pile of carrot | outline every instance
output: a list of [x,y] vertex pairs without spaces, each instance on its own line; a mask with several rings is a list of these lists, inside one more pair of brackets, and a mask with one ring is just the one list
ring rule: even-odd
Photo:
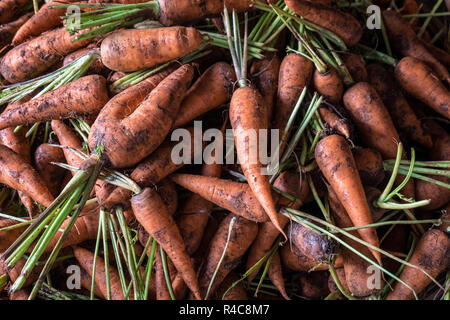
[[[371,1],[380,8],[379,28],[366,28],[367,1],[251,0],[51,1],[35,8],[35,0],[0,0],[0,299],[211,300],[375,300],[450,299],[450,69],[449,10],[442,1]],[[81,27],[69,25],[69,7],[79,6],[82,17]],[[79,269],[81,288],[67,288],[70,267]]]

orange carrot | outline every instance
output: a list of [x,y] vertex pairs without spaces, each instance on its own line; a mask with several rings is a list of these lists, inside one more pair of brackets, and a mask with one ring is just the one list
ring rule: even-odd
[[62,149],[57,147],[52,146],[46,143],[39,145],[34,154],[34,164],[36,169],[43,179],[49,190],[55,198],[58,195],[61,188],[61,184],[66,172],[64,169],[56,165],[52,164],[53,161],[55,163],[60,162],[64,162],[65,158]]
[[342,80],[336,70],[335,68],[329,67],[326,72],[322,73],[317,69],[315,69],[313,78],[314,86],[318,93],[322,95],[325,99],[334,104],[338,104],[342,99],[343,94],[344,90],[344,85]]
[[16,20],[9,23],[0,25],[0,46],[2,47],[10,44],[11,41],[17,32],[23,24],[27,22],[27,21],[32,15],[32,13],[27,13],[22,16]]

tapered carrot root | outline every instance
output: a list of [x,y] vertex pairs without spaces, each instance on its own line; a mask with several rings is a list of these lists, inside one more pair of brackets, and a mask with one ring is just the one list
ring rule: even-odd
[[0,24],[2,24],[10,22],[14,17],[17,13],[19,13],[22,7],[27,4],[28,0],[5,0],[0,2]]
[[322,73],[316,69],[314,72],[313,80],[315,89],[321,94],[324,98],[332,103],[337,104],[342,100],[344,89],[344,85],[342,80],[337,72],[334,68],[330,67],[326,72]]
[[431,70],[426,64],[415,58],[411,57],[405,57],[396,65],[395,74],[396,78],[400,85],[411,95],[420,100],[439,113],[448,119],[450,119],[450,93],[440,80],[433,74]]
[[16,20],[6,24],[2,24],[0,27],[0,46],[10,45],[9,44],[15,35],[22,25],[28,21],[32,15],[32,13],[27,13],[22,16]]
[[350,139],[350,138],[352,134],[352,128],[348,120],[339,116],[332,111],[324,107],[320,107],[319,109],[319,113],[321,118],[326,125],[333,131],[342,135],[348,139]]
[[44,32],[60,26],[62,23],[61,16],[64,16],[66,12],[66,8],[56,9],[50,7],[55,5],[69,3],[69,1],[61,0],[56,1],[52,1],[45,4],[40,8],[38,12],[33,15],[17,32],[12,40],[12,45],[17,46],[25,41],[29,38],[36,36],[38,36]]
[[176,128],[181,127],[205,113],[224,104],[230,99],[233,87],[236,80],[235,73],[231,65],[224,62],[218,62],[208,68],[196,82],[192,86],[186,94],[185,98],[182,102],[173,127]]
[[[419,241],[409,262],[410,263],[426,271],[431,277],[435,277],[443,271],[448,270],[450,263],[450,238],[440,230],[434,229],[426,232]],[[431,283],[431,279],[425,275],[422,271],[406,265],[400,276],[400,279],[410,286],[417,294],[424,290],[429,283]],[[413,292],[401,283],[399,281],[395,286],[393,291],[387,296],[386,300],[410,300],[414,298]]]
[[170,177],[175,183],[199,195],[205,199],[217,205],[249,220],[257,222],[264,222],[269,220],[264,210],[251,190],[248,184],[236,182],[229,180],[215,178],[197,175],[185,174],[173,174]]
[[[124,110],[120,107],[124,101],[119,98],[111,100],[101,113],[94,124],[89,136],[89,145],[93,151],[97,145],[104,145],[103,157],[114,167],[129,167],[134,165],[150,154],[162,143],[172,126],[177,114],[182,99],[193,77],[193,68],[188,65],[183,65],[168,76],[157,85],[135,109],[131,108]],[[128,96],[120,94],[122,98]]]
[[447,70],[426,48],[421,42],[411,26],[407,22],[403,20],[400,14],[393,10],[385,10],[383,13],[383,17],[391,42],[397,51],[406,57],[407,56],[413,57],[426,63],[432,68],[434,73],[442,80],[450,81],[450,76]]
[[[73,251],[76,259],[82,268],[93,278],[93,265],[95,257],[94,253],[86,249],[79,247],[75,247]],[[101,256],[96,258],[95,284],[99,289],[104,297],[107,297],[106,274],[106,267],[104,261]],[[124,297],[119,275],[118,271],[114,267],[110,265],[109,268],[109,272],[111,291],[111,300],[124,300]]]
[[237,153],[243,172],[254,195],[257,199],[276,228],[286,237],[278,220],[278,214],[275,206],[275,202],[272,196],[270,183],[266,176],[261,172],[263,168],[259,158],[259,145],[261,129],[268,129],[267,112],[267,107],[264,102],[260,93],[255,89],[247,86],[238,88],[234,93],[230,103],[230,120],[233,131]]
[[[298,201],[291,201],[283,196],[279,196],[278,205],[287,207],[297,209],[306,201],[310,193],[309,187],[306,178],[298,173],[289,171],[285,171],[278,177],[274,183],[274,187],[298,199]],[[257,236],[251,247],[247,258],[246,265],[247,271],[269,252],[274,242],[281,232],[270,222],[265,222],[260,224]],[[280,226],[284,228],[289,221],[289,219],[283,215],[279,215]],[[248,281],[251,282],[257,274],[260,268],[259,268],[248,276]]]
[[159,249],[157,249],[155,263],[155,274],[156,296],[156,300],[171,300],[169,289],[168,289],[164,273],[162,262],[161,254]]
[[394,75],[387,71],[382,65],[373,64],[368,66],[368,68],[370,82],[379,94],[382,99],[384,104],[388,109],[395,124],[401,133],[403,133],[410,139],[428,148],[432,148],[432,140],[430,135],[423,130],[421,121],[417,117],[405,98],[402,94],[400,89],[394,79]]
[[54,197],[58,195],[61,188],[62,181],[64,178],[66,171],[62,168],[52,163],[63,163],[65,160],[64,154],[61,148],[55,147],[45,143],[39,146],[36,150],[34,154],[34,164],[36,169],[43,179],[47,187]]
[[264,101],[267,107],[268,122],[269,124],[272,118],[273,109],[275,101],[275,96],[277,92],[278,88],[278,80],[280,65],[280,61],[278,56],[274,55],[269,58],[265,58],[261,60],[255,60],[251,66],[250,73],[253,79],[254,84],[261,94]]
[[202,43],[203,38],[200,32],[193,28],[179,26],[175,27],[145,29],[137,29],[119,30],[106,37],[102,42],[101,47],[101,58],[104,64],[110,69],[116,71],[130,72],[157,65],[185,55],[197,48]]
[[194,294],[197,299],[201,299],[200,291],[197,278],[189,256],[186,252],[184,243],[178,228],[174,220],[159,196],[156,192],[146,187],[140,194],[133,196],[131,203],[136,218],[145,229],[162,247],[171,259],[176,268],[181,274],[185,282]]
[[45,33],[27,42],[25,42],[9,51],[2,59],[0,63],[0,72],[5,79],[11,83],[15,83],[31,79],[37,76],[48,69],[62,59],[62,57],[71,52],[86,45],[89,41],[82,41],[72,42],[72,37],[67,30],[63,27]]
[[0,182],[4,183],[12,188],[23,192],[44,206],[50,205],[53,200],[53,197],[50,192],[42,181],[42,179],[36,171],[31,166],[31,165],[24,161],[22,157],[17,154],[10,149],[0,144]]
[[277,250],[272,257],[271,262],[268,269],[268,275],[270,279],[273,284],[278,290],[283,297],[283,298],[287,300],[291,300],[288,295],[285,288],[285,281],[284,281],[282,269],[280,256],[278,251]]
[[[75,150],[82,151],[82,146],[81,142],[79,138],[74,131],[74,130],[67,126],[63,121],[57,120],[52,120],[51,123],[52,130],[55,132],[61,145],[71,148]],[[79,168],[84,159],[79,156],[73,151],[67,148],[64,148],[63,151],[66,161],[70,165]]]
[[[337,192],[337,196],[349,215],[354,226],[367,225],[373,223],[371,214],[357,168],[351,151],[344,138],[336,135],[331,135],[319,141],[315,150],[315,158],[322,173],[335,191]],[[378,237],[374,228],[363,228],[357,230],[364,240],[374,246],[379,247]],[[379,252],[372,249],[373,254],[377,261],[381,263],[381,257]]]
[[361,56],[357,54],[351,53],[347,53],[342,56],[343,61],[349,72],[352,78],[355,82],[364,82],[368,80],[368,75],[365,64]]
[[62,86],[35,99],[21,104],[17,107],[6,110],[0,116],[0,129],[19,125],[28,124],[56,119],[63,119],[93,115],[98,113],[108,100],[108,96],[106,88],[106,80],[102,76],[94,75],[84,77]]
[[[210,243],[210,249],[206,258],[206,262],[199,280],[202,296],[205,296],[209,286],[212,295],[216,289],[230,272],[237,266],[241,258],[255,239],[257,232],[257,224],[244,218],[230,214],[220,223],[219,228]],[[211,286],[210,284],[225,249],[225,254]],[[228,232],[233,219],[235,219],[232,227],[230,237]],[[229,236],[228,247],[225,247]]]
[[[302,91],[309,83],[314,69],[313,63],[308,59],[300,55],[294,53],[290,53],[283,58],[280,68],[278,82],[278,89],[275,108],[274,106],[272,125],[272,129],[279,129],[279,136],[282,137],[289,118],[300,96]],[[282,154],[286,143],[280,145],[280,154]]]
[[358,148],[353,151],[353,154],[358,171],[362,182],[364,186],[370,186],[377,187],[383,181],[385,177],[385,173],[383,165],[383,160],[379,152],[373,149],[369,148]]
[[333,8],[318,3],[301,0],[286,0],[285,2],[289,9],[290,9],[295,13],[312,22],[331,31],[340,37],[344,41],[347,46],[351,47],[357,44],[362,36],[363,30],[358,21],[350,14],[338,11]]
[[[342,254],[346,281],[346,285],[351,293],[356,296],[361,297],[367,296],[381,289],[381,274],[380,272],[379,286],[369,286],[369,281],[373,276],[373,272],[368,272],[371,264],[345,247],[342,250]],[[350,227],[353,225],[351,218],[341,202],[338,198],[338,196],[331,186],[329,189],[329,199],[332,210],[333,217],[339,227],[344,228]],[[368,258],[373,259],[372,251],[364,245],[346,237],[343,240],[349,245]],[[362,238],[358,232],[353,230],[349,232],[355,237]]]

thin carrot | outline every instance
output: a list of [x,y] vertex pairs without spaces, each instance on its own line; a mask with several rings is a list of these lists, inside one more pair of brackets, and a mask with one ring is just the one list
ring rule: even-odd
[[9,45],[11,41],[15,35],[22,25],[26,23],[30,18],[32,15],[32,13],[28,13],[21,16],[21,17],[16,20],[6,24],[2,24],[0,27],[0,46],[4,46]]

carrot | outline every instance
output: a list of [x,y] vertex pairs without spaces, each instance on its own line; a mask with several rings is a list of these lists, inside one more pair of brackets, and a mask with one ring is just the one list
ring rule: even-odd
[[136,29],[120,30],[113,33],[108,36],[102,41],[101,48],[101,59],[105,66],[112,70],[127,72],[135,71],[169,61],[186,55],[198,47],[202,43],[203,38],[200,32],[193,28],[187,27],[166,27],[168,28]]
[[9,23],[0,25],[0,46],[2,47],[10,44],[11,41],[17,32],[23,24],[27,22],[27,20],[34,14],[30,13],[28,13],[21,16],[21,17],[16,20]]
[[394,75],[382,66],[377,64],[372,64],[367,67],[368,70],[370,82],[379,94],[384,104],[387,108],[397,128],[409,139],[422,145],[427,148],[431,148],[432,144],[432,137],[423,130],[421,121],[417,117],[400,90],[394,79]]
[[10,149],[0,144],[0,182],[5,184],[12,188],[23,192],[45,207],[49,205],[53,202],[53,197],[47,188],[42,182],[42,179],[29,163],[25,162],[23,158]]
[[[361,137],[361,141],[364,141],[365,145],[377,150],[384,159],[395,159],[397,152],[397,144],[400,140],[398,133],[388,112],[376,90],[369,84],[364,82],[360,82],[348,89],[344,95],[343,101],[345,106],[355,123]],[[401,192],[407,197],[414,198],[414,181],[410,179]],[[396,183],[400,184],[404,177],[397,176]],[[402,159],[406,159],[406,154],[404,154]]]
[[383,13],[383,18],[389,35],[390,41],[398,52],[404,56],[409,56],[417,59],[429,65],[433,71],[441,80],[450,81],[450,76],[447,70],[426,48],[422,43],[410,25],[403,20],[400,14],[392,10],[385,10]]
[[223,296],[227,290],[231,287],[233,283],[239,280],[239,277],[234,273],[230,273],[217,288],[211,300],[248,300],[248,297],[246,291],[242,282],[240,282],[228,291],[225,296]]
[[329,265],[323,264],[319,261],[315,260],[310,257],[301,254],[296,247],[291,247],[286,245],[281,248],[280,253],[280,257],[283,264],[286,268],[292,271],[309,272],[313,267],[315,271],[327,270]]
[[29,294],[30,294],[27,289],[22,289],[17,291],[9,293],[9,299],[12,300],[28,300]]
[[[338,268],[335,270],[339,280],[342,286],[345,291],[349,292],[349,287],[348,289],[347,282],[345,276],[345,272],[343,267],[339,268]],[[330,275],[328,279],[328,287],[331,293],[335,292],[335,291],[339,290],[333,278],[330,273]]]
[[321,118],[328,127],[334,132],[338,133],[342,135],[348,139],[352,136],[352,128],[348,120],[339,116],[335,113],[327,108],[323,107],[319,107],[318,111]]
[[310,2],[302,0],[286,0],[285,2],[288,8],[295,13],[312,22],[331,31],[340,37],[348,47],[353,47],[358,43],[363,34],[363,30],[359,22],[351,15],[322,4]]
[[[244,218],[230,214],[220,223],[219,228],[210,243],[210,249],[205,260],[205,264],[199,279],[202,296],[205,296],[210,285],[210,293],[213,294],[217,288],[231,271],[236,267],[240,260],[256,237],[257,231],[257,224]],[[231,229],[231,234],[229,235],[230,222],[235,219]],[[217,267],[222,257],[224,255],[219,267]],[[226,246],[229,237],[228,246]]]
[[[92,279],[90,275],[82,268],[80,268],[80,286],[90,292],[92,284]],[[95,286],[94,289],[94,294],[99,298],[106,299],[106,297],[102,295],[104,294],[99,290],[98,286]]]
[[175,183],[172,180],[168,179],[164,179],[156,186],[156,190],[161,197],[161,199],[166,206],[167,208],[169,213],[173,216],[177,210],[178,206],[178,196]]
[[264,222],[269,220],[264,210],[253,193],[248,184],[236,182],[229,180],[190,174],[172,174],[170,177],[175,183],[199,195],[203,198],[246,219],[257,222]]
[[[352,153],[344,138],[337,135],[331,135],[319,141],[315,149],[315,158],[320,170],[337,194],[338,198],[349,215],[354,226],[368,225],[372,223],[371,213],[369,209],[364,191]],[[374,228],[363,228],[357,230],[362,239],[374,246],[379,247],[378,237]],[[382,260],[379,252],[372,249],[371,251],[379,263]]]
[[[440,186],[428,181],[418,180],[416,183],[416,189],[417,199],[420,200],[429,199],[431,203],[423,207],[423,209],[428,210],[433,210],[439,208],[443,206],[450,201],[450,189]],[[436,139],[435,139],[433,148],[429,151],[430,158],[435,161],[450,160],[450,135],[446,134]],[[450,183],[450,178],[443,176],[433,176],[432,174],[431,178],[441,181],[448,184]]]
[[23,43],[7,52],[0,62],[0,72],[5,79],[11,83],[15,83],[31,79],[37,76],[51,67],[61,60],[63,56],[86,45],[89,41],[83,41],[73,42],[70,34],[69,34],[64,27],[46,32],[35,38]]
[[[99,50],[95,43],[85,47],[72,52],[65,56],[64,60],[63,61],[63,66],[66,66],[70,64],[83,55],[93,51]],[[101,59],[95,59],[90,66],[87,71],[89,73],[95,74],[99,74],[103,75],[106,68],[103,64]]]
[[445,67],[450,68],[450,54],[442,49],[434,45],[424,41],[422,41],[422,42],[430,53],[445,66]]
[[[4,231],[0,231],[0,252],[3,252],[8,249],[11,244],[25,231],[28,226],[27,225],[13,229]],[[3,228],[12,226],[17,224],[21,222],[11,219],[1,219],[0,222],[0,229]]]
[[[419,241],[409,262],[414,265],[426,271],[431,277],[435,277],[450,267],[450,239],[446,234],[441,231],[436,229],[433,229],[426,232]],[[418,294],[425,289],[427,285],[431,282],[431,279],[425,275],[422,271],[406,265],[400,276],[400,279],[407,284]],[[399,281],[386,298],[386,300],[410,300],[414,298],[413,292]]]
[[312,299],[318,299],[327,296],[330,292],[328,285],[328,273],[325,271],[319,271],[317,272],[305,273],[301,273],[299,276],[298,281],[300,285],[300,295],[307,298]]
[[[356,296],[361,297],[367,296],[381,289],[381,286],[377,288],[370,288],[368,284],[372,274],[368,269],[371,264],[345,247],[342,251],[343,260],[346,282],[349,292]],[[346,210],[342,202],[339,198],[334,188],[330,187],[329,190],[329,196],[330,206],[332,210],[333,217],[337,225],[342,228],[352,227],[353,225],[350,214]],[[349,238],[345,237],[345,242],[353,248],[368,258],[373,259],[373,251],[364,245]],[[355,237],[362,238],[361,234],[353,230],[349,232]]]
[[[237,89],[234,93],[230,103],[229,114],[235,140],[235,144],[238,157],[243,172],[254,195],[276,228],[286,237],[278,221],[278,214],[275,206],[275,202],[272,196],[270,183],[266,175],[261,174],[262,166],[259,157],[259,153],[256,154],[259,149],[256,145],[260,139],[261,130],[268,129],[269,125],[267,119],[267,108],[260,93],[254,88],[246,86]],[[256,141],[251,141],[250,134],[255,133]]]
[[24,42],[29,38],[36,36],[38,36],[44,32],[60,26],[62,23],[61,16],[65,15],[66,11],[66,8],[58,9],[53,9],[50,7],[61,4],[70,3],[70,1],[62,0],[57,0],[46,3],[40,8],[38,12],[33,15],[17,32],[12,40],[12,43],[15,47]]
[[[79,151],[82,151],[82,145],[80,140],[74,131],[74,130],[67,126],[63,121],[57,120],[52,120],[51,123],[52,130],[55,132],[61,145],[66,146]],[[69,165],[74,166],[79,168],[84,160],[75,153],[75,152],[69,149],[65,148],[64,147],[63,151],[66,161]]]
[[89,75],[64,85],[37,98],[21,104],[17,107],[6,110],[0,115],[0,129],[38,122],[47,121],[55,119],[64,119],[97,114],[108,100],[108,96],[106,88],[106,80],[102,76],[94,75]]
[[55,197],[58,195],[61,188],[62,181],[66,173],[64,169],[52,164],[52,162],[64,162],[65,158],[62,149],[57,147],[52,146],[46,143],[39,145],[34,154],[34,164],[36,169],[43,179],[51,194]]
[[368,80],[368,74],[366,68],[366,66],[363,59],[360,55],[352,53],[347,53],[342,55],[342,59],[350,74],[353,80],[357,82],[364,82]]
[[268,270],[268,274],[269,278],[274,286],[276,287],[284,299],[289,300],[291,300],[288,295],[285,288],[285,282],[283,276],[280,256],[278,251],[276,251],[272,257]]
[[[279,136],[282,137],[289,118],[300,96],[303,89],[309,84],[314,68],[314,64],[308,59],[295,53],[290,53],[283,58],[280,68],[278,82],[278,89],[275,108],[274,106],[272,125],[272,129],[279,129]],[[280,146],[280,155],[284,152],[285,143]]]
[[[93,275],[93,265],[95,257],[94,253],[86,249],[79,247],[74,247],[73,251],[76,259],[82,268],[92,277]],[[95,280],[95,286],[97,286],[104,297],[108,296],[107,292],[106,281],[106,267],[103,259],[97,256],[96,261]],[[110,264],[109,268],[109,272],[111,292],[111,300],[124,300],[123,292],[118,271],[112,266]]]
[[26,5],[28,2],[28,0],[4,0],[0,2],[0,24],[8,23],[9,22],[13,19],[16,14],[20,13],[22,7]]
[[396,78],[400,85],[412,96],[420,100],[439,113],[448,119],[450,119],[450,93],[447,89],[432,72],[430,68],[426,64],[415,58],[411,57],[405,57],[396,65],[395,74]]
[[295,222],[293,222],[288,225],[287,233],[289,237],[291,244],[296,247],[298,253],[309,257],[315,260],[322,262],[328,261],[335,253],[337,245],[332,239],[329,239],[325,234],[321,234],[314,230]]
[[[189,255],[192,255],[198,249],[212,209],[214,204],[208,201],[197,194],[193,194],[186,200],[178,213],[176,221],[186,245],[186,250]],[[202,168],[202,174],[203,176],[219,178],[222,172],[220,164],[204,164]]]
[[180,106],[179,111],[173,126],[175,128],[181,127],[205,113],[224,104],[230,99],[233,86],[236,80],[235,72],[229,64],[224,62],[218,62],[209,67],[192,86],[187,93]]
[[163,269],[161,254],[159,249],[157,249],[155,263],[155,274],[156,296],[156,300],[171,300],[169,289],[168,289]]
[[[299,200],[293,202],[282,196],[279,197],[278,205],[287,207],[297,209],[305,202],[310,194],[310,192],[306,177],[292,171],[285,171],[274,181],[274,187],[294,197]],[[279,234],[279,230],[270,222],[265,222],[260,224],[257,236],[251,247],[247,258],[246,265],[247,270],[253,266],[268,253]],[[279,218],[280,225],[283,229],[289,221],[287,217],[280,215]],[[257,274],[259,270],[259,268],[248,276],[248,281],[251,282]]]
[[315,69],[313,79],[314,86],[318,93],[322,95],[328,101],[334,104],[338,104],[342,99],[343,94],[344,90],[344,85],[342,80],[336,70],[335,68],[329,67],[326,72],[322,73],[317,69]]
[[197,299],[201,299],[200,291],[197,278],[189,256],[186,252],[184,243],[178,228],[174,220],[171,216],[158,194],[150,188],[145,188],[141,193],[132,197],[131,204],[136,218],[149,234],[159,243],[170,258],[176,268],[181,274],[186,284],[194,294]]
[[268,123],[270,123],[272,116],[275,100],[275,96],[277,92],[278,86],[278,81],[280,66],[280,59],[275,55],[259,60],[255,60],[252,64],[250,70],[250,74],[253,80],[254,85],[260,92],[267,107]]
[[[124,99],[129,97],[126,93],[129,89],[133,93],[132,87],[113,98],[102,110],[91,129],[89,136],[89,145],[92,151],[101,144],[104,149],[102,155],[107,163],[109,163],[114,167],[129,167],[135,165],[151,153],[162,143],[173,124],[181,102],[193,76],[193,68],[188,65],[183,65],[164,79],[148,94],[138,106],[139,97],[135,98],[136,105],[132,102]],[[122,109],[123,103],[127,104],[127,109]]]

